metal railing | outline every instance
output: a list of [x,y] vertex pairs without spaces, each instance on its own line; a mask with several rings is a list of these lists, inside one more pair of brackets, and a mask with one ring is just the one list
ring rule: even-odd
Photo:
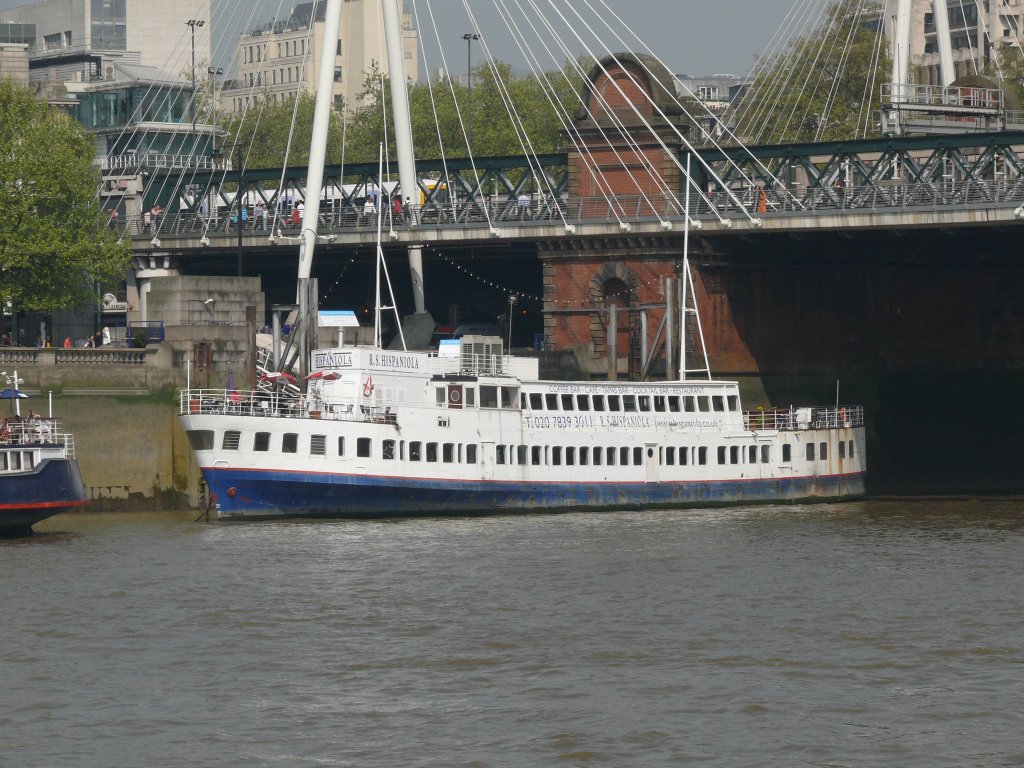
[[[730,193],[720,191],[691,204],[691,218],[710,222],[720,218],[772,217],[779,218],[819,213],[852,214],[1004,207],[1016,207],[1024,203],[1024,180],[960,181],[953,178],[914,182],[887,180],[870,185],[831,188],[813,187],[804,190],[766,189],[759,205],[758,191],[750,188]],[[527,208],[512,202],[463,203],[409,207],[400,214],[384,212],[385,232],[424,229],[480,228],[482,236],[489,237],[488,224],[504,228],[650,221],[682,222],[683,208],[673,196],[622,196],[615,198],[580,198],[551,203],[533,203]],[[148,226],[142,217],[129,217],[121,227],[131,236],[193,238],[222,234],[236,235],[238,223],[229,216],[180,213],[151,217]],[[319,234],[376,231],[378,214],[351,207],[319,214]],[[301,223],[289,217],[248,217],[242,221],[243,234],[299,238]]]
[[97,348],[70,348],[0,347],[0,364],[57,365],[110,365],[114,364],[140,366],[149,364],[156,361],[156,353],[143,348],[125,348],[109,346]]
[[0,428],[0,447],[25,446],[31,445],[54,446],[62,446],[66,451],[69,458],[74,458],[74,438],[72,434],[63,430],[63,426],[58,419],[32,416],[26,417],[11,416],[2,420]]
[[864,426],[864,417],[863,406],[834,406],[830,407],[816,407],[746,411],[743,415],[745,430],[769,430],[790,431],[816,429],[831,429]]

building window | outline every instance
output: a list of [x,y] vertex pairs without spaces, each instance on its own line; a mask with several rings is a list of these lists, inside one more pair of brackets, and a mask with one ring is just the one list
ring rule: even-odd
[[342,76],[343,74],[342,67],[336,66],[334,70],[334,82],[338,83],[342,83]]

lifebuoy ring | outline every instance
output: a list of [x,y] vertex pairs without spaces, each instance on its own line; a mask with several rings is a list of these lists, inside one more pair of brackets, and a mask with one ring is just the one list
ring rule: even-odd
[[457,403],[460,401],[461,397],[459,390],[455,389],[449,390],[449,398],[450,402]]

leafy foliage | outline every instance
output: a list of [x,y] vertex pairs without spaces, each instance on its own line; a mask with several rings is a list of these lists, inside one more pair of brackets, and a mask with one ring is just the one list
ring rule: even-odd
[[880,29],[882,8],[879,4],[855,0],[835,0],[829,7],[821,24],[813,31],[791,41],[787,49],[769,62],[763,62],[746,98],[737,112],[737,136],[751,143],[779,143],[849,139],[878,134],[877,117],[880,107],[880,84],[887,80],[891,65],[887,48]]
[[[410,116],[416,155],[423,158],[466,157],[471,133],[473,154],[481,156],[522,155],[525,145],[530,152],[539,154],[557,151],[563,147],[562,123],[578,104],[581,78],[573,67],[549,73],[544,86],[533,76],[517,77],[505,63],[481,65],[473,71],[472,124],[470,129],[469,88],[449,78],[409,86]],[[335,104],[329,136],[328,164],[340,162],[343,130],[345,163],[375,162],[383,139],[384,111],[390,112],[390,80],[375,68],[367,74],[356,106],[349,110]],[[247,167],[282,167],[294,100],[279,103],[267,102],[262,109],[251,109],[242,117],[229,118],[225,131],[248,151]],[[300,96],[288,165],[300,165],[307,160],[315,99],[309,94]],[[388,157],[396,158],[394,132],[388,131]]]
[[0,266],[0,297],[22,308],[45,311],[72,307],[91,296],[90,281],[95,280],[104,286],[119,287],[131,256],[127,244],[118,242],[117,233],[103,227],[108,222],[97,199],[98,173],[93,164],[94,144],[75,121],[34,98],[30,90],[9,80],[0,80]]

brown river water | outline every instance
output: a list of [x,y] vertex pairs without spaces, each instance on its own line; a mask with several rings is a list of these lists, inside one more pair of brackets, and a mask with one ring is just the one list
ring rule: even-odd
[[45,520],[30,539],[0,541],[0,767],[231,766],[531,767],[536,766],[1021,766],[1024,755],[1024,498],[980,500],[875,500],[844,505],[354,522],[195,523],[190,515],[84,513]]

